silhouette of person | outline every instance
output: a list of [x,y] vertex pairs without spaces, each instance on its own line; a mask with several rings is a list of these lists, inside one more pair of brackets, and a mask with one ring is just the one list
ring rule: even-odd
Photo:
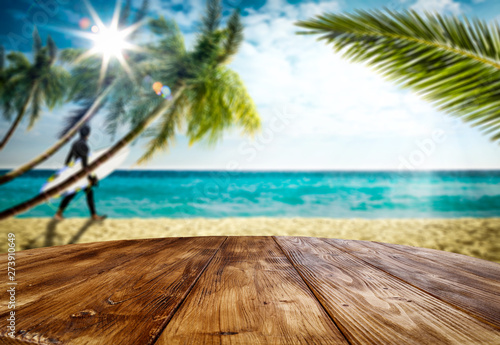
[[[83,168],[86,168],[88,164],[89,147],[87,143],[90,133],[90,127],[85,125],[80,128],[80,138],[76,141],[73,144],[65,162],[65,165],[69,165],[72,160],[80,159],[82,163]],[[97,215],[96,213],[92,186],[97,185],[97,177],[88,174],[89,185],[85,189],[87,203],[93,220],[102,220],[107,217],[104,215]],[[77,191],[64,197],[54,218],[58,220],[62,220],[64,211],[70,202],[76,195]]]

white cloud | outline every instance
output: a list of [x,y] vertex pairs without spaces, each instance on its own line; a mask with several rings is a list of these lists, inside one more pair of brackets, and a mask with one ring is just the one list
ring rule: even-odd
[[[450,125],[448,116],[435,110],[431,105],[410,92],[401,90],[365,65],[350,63],[323,41],[318,42],[314,36],[303,36],[295,34],[302,29],[294,25],[299,20],[310,18],[318,14],[343,10],[337,1],[307,2],[292,5],[282,0],[270,0],[258,10],[247,9],[243,19],[245,27],[245,41],[230,67],[240,74],[258,107],[263,123],[262,137],[256,136],[257,155],[253,161],[247,161],[248,155],[240,152],[241,143],[247,148],[252,146],[235,131],[227,134],[224,142],[217,147],[216,154],[210,155],[200,147],[185,153],[197,157],[199,164],[214,164],[235,159],[248,169],[261,168],[293,168],[299,166],[330,168],[370,168],[393,169],[399,164],[398,155],[414,148],[416,140],[430,137],[436,129],[444,129],[450,138],[457,136],[460,128]],[[283,129],[270,134],[275,114],[285,108],[296,115]],[[196,23],[204,10],[202,4],[195,0],[190,0],[192,10],[196,13],[182,13],[181,20],[190,18]],[[447,10],[458,10],[451,1],[443,1],[441,8]],[[365,156],[368,151],[375,155],[369,163],[359,158]],[[169,162],[174,159],[176,150],[169,154]],[[448,156],[461,156],[456,152],[448,152]],[[441,162],[429,161],[429,168]],[[273,138],[268,142],[269,134]]]
[[[264,125],[273,119],[276,109],[291,108],[299,114],[280,136],[286,138],[347,136],[360,137],[414,136],[429,133],[434,125],[433,121],[422,121],[422,112],[433,112],[430,106],[417,98],[402,92],[365,66],[348,62],[323,42],[316,42],[316,37],[296,35],[301,29],[293,24],[298,20],[307,19],[319,14],[338,11],[342,8],[337,1],[305,2],[293,5],[283,0],[269,0],[259,10],[247,9],[248,14],[244,16],[245,34],[245,41],[231,66],[240,74],[259,109]],[[190,10],[181,13],[173,12],[170,3],[169,7],[159,2],[153,2],[154,10],[162,14],[172,15],[180,23],[191,25],[202,16],[204,9],[204,0],[188,0],[183,5]]]
[[[336,1],[291,5],[279,0],[271,0],[263,7],[244,18],[246,41],[232,65],[235,70],[241,75],[258,106],[265,124],[273,116],[273,109],[292,108],[299,114],[282,135],[292,138],[346,136],[361,137],[413,136],[428,133],[434,125],[424,122],[420,114],[416,114],[407,106],[408,96],[386,81],[382,77],[363,65],[349,63],[324,42],[317,42],[315,37],[295,35],[301,29],[294,25],[297,19],[303,19],[326,12],[338,11],[340,7]],[[423,108],[421,100],[412,97],[413,108],[420,112]],[[433,111],[427,105],[424,111]]]
[[454,14],[458,14],[462,12],[461,4],[452,0],[418,0],[415,4],[410,7],[416,10],[436,11],[441,13],[444,12],[450,12]]
[[[154,14],[163,15],[168,18],[174,18],[177,23],[180,27],[190,27],[196,22],[200,20],[204,12],[207,3],[203,0],[171,0],[167,2],[160,0],[151,0],[149,6],[150,12]],[[174,10],[172,7],[176,5],[182,5],[182,11]]]
[[[257,11],[250,11],[254,14],[259,14],[269,18],[275,18],[282,17],[286,19],[299,20],[308,18],[312,16],[326,12],[338,11],[340,8],[339,2],[328,0],[317,3],[313,2],[303,2],[293,5],[289,4],[283,0],[268,0],[264,6]],[[258,16],[257,18],[262,18],[262,16]]]
[[[324,42],[316,42],[316,37],[295,35],[301,29],[293,24],[298,20],[306,19],[318,14],[342,10],[337,1],[308,2],[292,5],[282,0],[269,0],[260,10],[248,10],[243,18],[245,27],[245,41],[231,66],[241,76],[258,107],[263,123],[263,133],[268,136],[277,112],[285,109],[295,115],[289,123],[273,133],[270,141],[263,137],[254,141],[259,148],[241,153],[240,146],[247,143],[248,138],[241,138],[236,131],[226,136],[224,141],[213,151],[198,145],[189,149],[186,138],[180,134],[178,145],[166,154],[157,156],[150,166],[195,169],[226,169],[226,163],[236,160],[243,169],[397,169],[399,155],[406,157],[417,148],[415,143],[430,136],[437,129],[444,130],[448,139],[422,168],[500,168],[500,148],[490,142],[475,129],[451,122],[450,117],[440,112],[411,92],[402,91],[366,66],[349,63]],[[205,0],[174,0],[167,3],[153,0],[151,12],[174,18],[184,31],[188,44],[194,40],[194,26],[204,13]],[[56,130],[50,121],[59,117],[61,113],[55,112],[42,120],[40,129],[49,144]],[[430,3],[442,11],[457,11],[461,6],[450,0],[420,1],[414,5]],[[13,139],[12,145],[33,142],[26,140],[24,131],[19,131]],[[143,147],[141,143],[134,147],[128,164],[133,163]],[[1,152],[0,162],[22,163]],[[183,5],[184,9],[181,13],[172,10],[172,4]],[[63,158],[62,154],[47,163],[58,165]],[[99,128],[101,119],[96,118],[92,127]],[[104,146],[108,142],[94,142],[96,148]],[[253,151],[256,156],[254,160],[247,160]],[[24,149],[33,150],[32,145]]]

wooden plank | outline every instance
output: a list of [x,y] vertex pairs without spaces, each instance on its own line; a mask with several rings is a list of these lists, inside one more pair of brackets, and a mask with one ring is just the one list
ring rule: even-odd
[[0,340],[0,344],[5,345],[26,345],[27,343],[21,340],[20,340],[13,338],[5,338],[1,337]]
[[[15,262],[17,291],[30,291],[17,301],[16,306],[21,307],[34,302],[44,295],[55,293],[59,290],[72,286],[119,265],[132,260],[148,251],[157,251],[162,249],[165,244],[176,240],[174,237],[160,241],[152,239],[144,240],[128,240],[101,242],[33,249],[17,252]],[[7,308],[8,295],[2,294],[0,298],[0,308]],[[0,273],[1,277],[7,277],[7,264],[1,265]],[[6,260],[7,254],[2,254],[0,257]]]
[[[152,344],[178,306],[192,287],[225,239],[225,237],[201,237],[199,238],[167,238],[149,242],[149,250],[145,246],[140,253],[132,253],[131,258],[115,267],[106,260],[97,262],[93,259],[101,258],[102,252],[98,251],[91,255],[86,252],[83,256],[74,255],[74,262],[66,262],[66,266],[73,266],[77,272],[82,266],[99,271],[82,281],[77,276],[78,284],[68,284],[54,293],[44,294],[25,288],[17,293],[16,298],[20,300],[27,298],[33,293],[39,297],[33,302],[16,309],[16,335],[19,340],[44,344]],[[0,337],[6,337],[6,313],[1,313],[0,318]],[[51,270],[57,271],[63,263],[51,265]],[[43,282],[37,282],[35,278],[31,278],[42,290]],[[122,251],[121,255],[125,256],[130,255]],[[108,248],[108,252],[113,252],[113,248]]]
[[313,290],[318,298],[352,344],[455,344],[460,345],[471,344],[500,344],[500,332],[493,327],[480,321],[419,289],[412,286],[335,247],[317,238],[277,237],[277,241],[302,276]]
[[229,237],[159,338],[156,345],[191,344],[347,344],[343,336],[271,237]]
[[482,277],[448,265],[438,263],[412,254],[408,254],[381,244],[360,241],[326,240],[328,242],[352,254],[368,263],[405,281],[431,294],[440,299],[458,307],[481,320],[500,328],[500,280]]
[[380,243],[381,244],[403,252],[416,255],[421,258],[425,258],[436,262],[442,265],[450,266],[456,269],[468,272],[484,278],[500,281],[500,264],[498,263],[481,259],[461,254],[441,251],[433,249],[408,246],[394,244]]

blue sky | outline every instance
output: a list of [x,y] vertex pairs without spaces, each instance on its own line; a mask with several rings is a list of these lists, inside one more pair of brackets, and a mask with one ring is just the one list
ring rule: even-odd
[[[263,122],[262,132],[253,139],[241,137],[237,131],[228,131],[223,140],[213,148],[200,144],[189,147],[186,138],[179,132],[176,145],[167,152],[157,155],[150,163],[138,167],[133,164],[140,155],[144,142],[140,139],[133,147],[131,155],[122,168],[163,169],[318,170],[469,169],[500,169],[500,147],[473,128],[438,111],[411,92],[400,90],[368,67],[347,62],[330,47],[312,37],[297,36],[294,21],[322,13],[386,7],[394,9],[412,8],[434,10],[443,13],[462,14],[487,20],[500,20],[500,2],[495,0],[391,0],[356,0],[300,1],[266,0],[252,1],[226,0],[222,3],[227,14],[235,5],[243,9],[246,41],[230,66],[240,74],[257,106]],[[15,49],[30,52],[32,23],[37,24],[43,39],[50,33],[60,47],[78,46],[91,47],[89,42],[68,34],[66,29],[78,29],[79,20],[89,16],[83,1],[73,0],[3,1],[0,16],[0,42],[9,50]],[[68,105],[46,113],[33,130],[27,132],[25,122],[0,156],[0,169],[20,165],[51,145],[61,125],[61,120],[75,105]],[[188,46],[193,41],[197,24],[204,11],[205,0],[151,0],[151,14],[174,17],[185,34]],[[94,150],[111,145],[109,138],[99,130],[103,114],[92,121],[93,131],[90,142]],[[114,1],[93,1],[93,5],[105,22],[109,22],[115,5]],[[40,167],[55,168],[62,166],[67,147]],[[6,133],[9,123],[1,120],[0,134]],[[134,0],[135,9],[140,6],[141,0]]]

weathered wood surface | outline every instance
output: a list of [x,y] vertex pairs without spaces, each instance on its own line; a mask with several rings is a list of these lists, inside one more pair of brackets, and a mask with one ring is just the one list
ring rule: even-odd
[[288,238],[277,237],[278,243],[332,317],[352,344],[493,344],[500,343],[500,331],[491,326],[476,319],[446,303],[411,285],[386,273],[332,245],[338,241],[313,238]]
[[348,344],[344,337],[271,237],[233,237],[226,241],[187,298],[160,337],[157,345],[189,344],[329,344]]
[[[7,294],[0,293],[0,344],[270,344],[500,344],[500,265],[465,256],[426,249],[368,242],[298,237],[195,237],[118,241],[71,245],[22,251],[16,254],[16,339],[7,337]],[[0,255],[0,274],[7,290],[7,254]]]
[[408,246],[393,244],[379,243],[386,246],[406,253],[413,254],[421,258],[425,258],[433,261],[440,265],[444,265],[451,266],[457,269],[466,271],[481,277],[492,279],[496,281],[500,281],[500,270],[498,270],[498,264],[494,262],[484,260],[477,258],[455,253],[441,251],[433,249]]
[[[16,302],[17,308],[33,302],[45,295],[56,294],[58,290],[67,289],[93,276],[132,260],[150,250],[157,250],[163,245],[156,240],[130,240],[117,242],[112,241],[108,242],[89,243],[80,245],[72,245],[43,248],[16,252],[16,278],[17,284],[16,289],[20,291],[29,291],[29,294],[25,294]],[[2,309],[6,306],[2,299],[0,305]],[[0,262],[0,267],[4,268],[7,265]]]
[[[140,241],[136,241],[136,245],[129,246],[127,241],[114,242],[117,247],[125,246],[128,250],[115,257],[110,249],[84,253],[74,252],[73,261],[58,260],[52,267],[53,271],[71,272],[71,267],[75,267],[75,277],[76,283],[67,283],[63,288],[46,292],[40,287],[43,281],[38,281],[36,276],[20,275],[18,279],[32,282],[37,288],[33,289],[26,287],[19,289],[16,298],[21,301],[27,296],[31,302],[16,308],[16,321],[17,339],[29,342],[38,342],[44,344],[149,344],[154,342],[174,312],[224,241],[226,237],[192,238],[169,238],[149,241],[149,246],[145,246]],[[7,310],[3,309],[0,320],[6,320]],[[1,327],[0,333],[5,338],[6,327]],[[18,267],[31,265],[19,260]],[[81,272],[82,268],[87,267],[91,272]]]
[[[476,317],[486,321],[500,328],[500,280],[490,277],[480,276],[469,271],[473,265],[468,265],[463,261],[460,266],[447,264],[446,254],[442,255],[442,260],[429,260],[422,256],[400,251],[381,244],[358,241],[351,241],[327,240],[332,245],[353,255],[376,267],[413,285],[431,294],[440,299],[464,310]],[[486,263],[482,272],[488,271]],[[495,275],[495,271],[490,271],[490,275]]]

